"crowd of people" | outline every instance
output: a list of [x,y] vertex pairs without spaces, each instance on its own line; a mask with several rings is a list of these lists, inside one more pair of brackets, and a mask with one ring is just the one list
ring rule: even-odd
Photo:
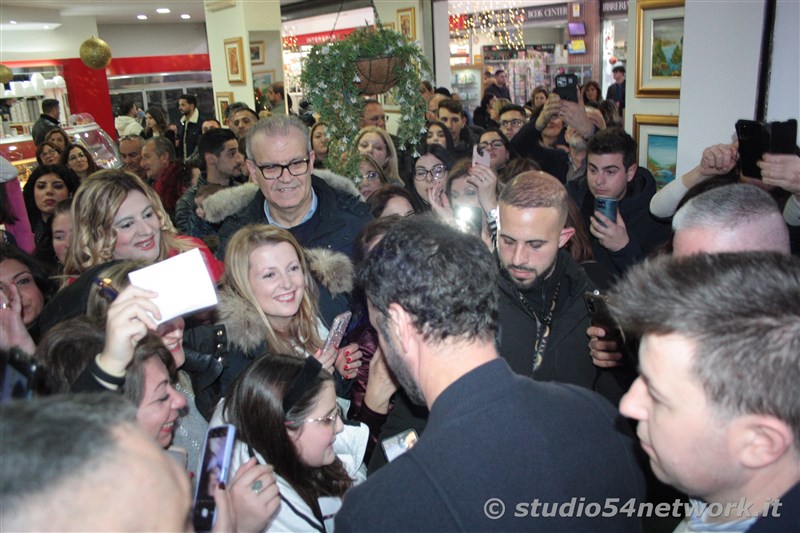
[[[120,104],[116,124],[123,168],[99,169],[87,147],[61,129],[50,101],[34,131],[38,164],[17,202],[7,186],[0,190],[0,215],[5,226],[0,252],[0,347],[5,365],[21,358],[39,368],[29,376],[33,399],[4,402],[0,419],[0,505],[4,527],[16,530],[185,530],[208,428],[227,423],[237,428],[229,478],[213,485],[217,531],[639,530],[665,526],[683,531],[800,531],[800,239],[800,149],[794,154],[762,154],[760,180],[741,174],[736,143],[698,149],[698,166],[658,191],[651,171],[637,164],[635,141],[619,123],[625,106],[624,66],[603,99],[600,84],[587,80],[576,104],[538,87],[523,106],[513,102],[503,70],[495,71],[478,108],[469,114],[455,93],[423,83],[427,125],[416,150],[400,147],[378,99],[361,100],[361,130],[352,143],[359,173],[341,177],[326,168],[331,129],[323,122],[306,123],[283,108],[283,86],[277,83],[266,96],[273,111],[265,118],[244,103],[232,103],[222,118],[203,117],[192,94],[180,96],[178,127],[170,127],[163,109]],[[129,273],[197,249],[219,298],[216,307],[162,321],[156,293],[131,284]],[[349,311],[352,317],[340,344],[325,343],[338,316]],[[607,303],[607,317],[587,305],[587,294]],[[4,167],[3,181],[15,185],[15,169]],[[598,199],[616,206],[610,213],[598,208]]]

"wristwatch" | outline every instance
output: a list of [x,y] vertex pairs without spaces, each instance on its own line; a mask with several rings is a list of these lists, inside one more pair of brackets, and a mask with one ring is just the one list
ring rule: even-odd
[[487,221],[491,222],[493,221],[497,221],[499,217],[499,207],[496,207],[487,212],[486,217],[487,217]]

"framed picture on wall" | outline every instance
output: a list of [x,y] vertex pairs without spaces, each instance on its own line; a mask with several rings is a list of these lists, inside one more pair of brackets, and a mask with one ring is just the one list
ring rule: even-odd
[[243,47],[243,37],[225,39],[224,46],[227,74],[229,83],[246,83],[246,76]]
[[230,104],[234,101],[234,96],[233,92],[217,92],[215,97],[216,101],[216,109],[217,117],[220,122],[224,122],[225,112]]
[[416,40],[416,31],[415,10],[412,6],[411,8],[401,9],[397,10],[397,23],[400,33],[407,37],[412,41]]
[[637,164],[646,168],[654,175],[658,190],[675,179],[677,160],[678,116],[655,115],[633,114],[633,136],[637,143]]
[[250,57],[251,65],[263,65],[265,62],[265,41],[251,41],[250,44]]
[[682,64],[684,22],[684,0],[640,0],[637,4],[637,37],[635,93],[636,97],[666,98],[679,98]]

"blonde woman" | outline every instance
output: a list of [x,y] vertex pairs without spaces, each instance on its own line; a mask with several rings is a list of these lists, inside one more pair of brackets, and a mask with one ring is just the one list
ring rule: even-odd
[[402,181],[399,175],[398,166],[398,156],[393,142],[389,134],[384,130],[375,126],[366,126],[359,131],[355,141],[359,154],[372,156],[371,157],[380,164],[388,181],[401,183]]
[[[353,379],[360,364],[361,354],[356,343],[321,353],[324,337],[329,333],[319,318],[315,283],[306,255],[291,233],[278,227],[259,224],[246,226],[235,233],[226,249],[225,264],[226,271],[220,296],[219,315],[227,330],[229,342],[224,371],[221,377],[222,390],[225,395],[233,380],[254,360],[263,356],[268,352],[293,354],[302,358],[313,356],[320,360],[324,368],[339,378]],[[318,276],[322,283],[333,284],[341,282],[336,277],[322,273]]]
[[77,277],[90,268],[115,259],[140,260],[146,263],[153,263],[194,248],[200,248],[212,277],[217,280],[221,277],[224,267],[200,240],[184,236],[179,236],[166,213],[156,192],[137,176],[124,170],[112,169],[95,172],[81,184],[74,197],[71,214],[73,222],[72,240],[67,251],[64,273],[70,277]]

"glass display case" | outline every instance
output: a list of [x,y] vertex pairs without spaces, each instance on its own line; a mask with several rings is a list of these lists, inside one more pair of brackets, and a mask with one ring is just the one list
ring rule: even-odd
[[[87,148],[101,168],[119,168],[123,166],[117,147],[111,137],[94,122],[94,118],[89,114],[79,114],[69,116],[69,126],[64,128],[73,142],[82,144]],[[30,135],[8,136],[0,139],[0,155],[16,166],[20,174],[19,179],[23,186],[32,171],[36,168],[37,164],[35,157],[36,147]]]

